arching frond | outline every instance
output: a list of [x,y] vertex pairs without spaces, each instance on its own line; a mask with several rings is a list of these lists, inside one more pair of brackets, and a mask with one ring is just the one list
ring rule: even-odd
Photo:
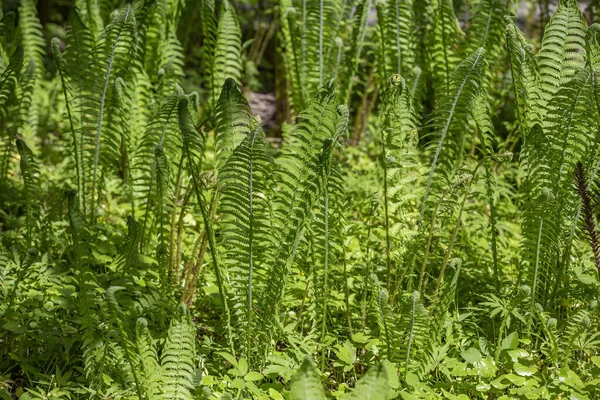
[[435,139],[432,143],[433,157],[420,213],[424,212],[431,190],[435,188],[436,171],[442,174],[452,174],[461,163],[463,158],[463,141],[467,132],[468,118],[473,107],[473,103],[481,89],[481,81],[483,73],[483,67],[486,63],[484,50],[480,48],[461,63],[452,74],[447,92],[438,103],[432,123],[434,127]]
[[216,105],[215,116],[215,126],[214,130],[215,140],[215,168],[217,175],[219,173],[235,149],[248,137],[250,130],[251,112],[249,104],[239,89],[237,84],[233,78],[227,78],[222,87],[221,93]]

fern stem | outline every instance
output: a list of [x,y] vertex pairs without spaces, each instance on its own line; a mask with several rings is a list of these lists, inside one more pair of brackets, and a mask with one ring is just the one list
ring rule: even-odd
[[176,229],[175,231],[177,212],[177,208],[176,206],[179,200],[180,193],[181,189],[181,175],[182,177],[184,158],[185,156],[182,152],[178,166],[178,171],[175,182],[175,192],[173,198],[173,209],[171,212],[170,224],[169,241],[169,261],[168,276],[171,280],[175,266],[174,256],[175,258],[175,239]]
[[[395,32],[396,43],[397,61],[397,74],[402,76],[402,67],[401,69],[402,61],[402,50],[400,44],[400,34],[401,30],[400,27],[399,4],[399,0],[395,0],[395,23],[396,27]],[[389,286],[388,290],[389,291]]]
[[70,102],[68,96],[67,86],[63,71],[60,65],[63,57],[59,54],[60,50],[57,43],[53,40],[53,49],[56,54],[54,54],[55,62],[57,66],[57,72],[60,78],[63,93],[65,100],[65,107],[66,107],[70,130],[73,136],[73,149],[75,162],[77,185],[77,192],[82,194],[84,199],[85,193],[82,189],[82,180],[80,172],[80,155],[76,131],[74,125]]
[[419,292],[415,291],[412,295],[411,319],[409,337],[407,347],[407,351],[405,363],[406,364],[405,371],[404,381],[406,382],[409,367],[410,363],[410,356],[412,344],[414,337],[415,316],[417,300],[419,296]]
[[253,302],[253,272],[254,266],[253,262],[254,252],[254,221],[253,198],[253,163],[254,159],[252,155],[254,151],[255,140],[259,128],[254,129],[250,147],[249,168],[248,182],[249,184],[249,231],[248,236],[249,244],[249,249],[248,253],[249,259],[248,284],[248,300],[246,313],[247,313],[247,357],[250,361],[253,336],[252,322]]
[[384,328],[384,332],[386,339],[386,341],[387,357],[390,358],[392,353],[391,354],[390,337],[386,320],[385,315],[382,304],[382,297],[384,293],[388,293],[383,289],[379,291],[378,298],[378,304],[381,317]]
[[329,200],[328,179],[325,180],[325,189],[324,198],[325,196],[324,223],[325,234],[324,241],[324,260],[323,283],[323,291],[322,310],[321,345],[323,346],[321,356],[321,369],[324,370],[325,366],[325,356],[326,350],[325,341],[327,317],[327,309],[329,288],[328,287],[329,251],[329,222],[328,218],[329,210]]
[[536,296],[538,275],[539,270],[540,252],[541,242],[543,227],[544,218],[540,216],[540,222],[539,226],[537,243],[536,250],[536,256],[534,270],[533,282],[532,287],[530,309],[530,319],[527,331],[529,332],[531,327],[532,317],[535,304],[535,300]]
[[319,0],[319,87],[321,87],[323,83],[323,0]]
[[385,144],[387,142],[387,138],[384,137],[382,141],[383,145],[382,160],[384,179],[384,213],[385,227],[386,249],[386,267],[387,271],[386,276],[386,288],[389,294],[391,283],[391,246],[389,214],[389,202],[388,179],[388,175],[387,162],[386,158],[387,150]]

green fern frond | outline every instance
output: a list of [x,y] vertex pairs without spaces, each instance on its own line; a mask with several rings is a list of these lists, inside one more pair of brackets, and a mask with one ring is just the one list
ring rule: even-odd
[[596,23],[588,28],[586,40],[587,54],[587,65],[591,70],[595,70],[600,64],[600,24]]
[[377,3],[377,10],[380,40],[382,63],[380,67],[381,81],[383,82],[393,74],[401,75],[412,84],[412,79],[411,75],[416,62],[416,56],[415,43],[410,39],[415,30],[413,8],[413,0],[385,0]]
[[301,67],[302,51],[302,35],[301,28],[296,21],[297,17],[296,14],[300,12],[294,8],[291,0],[280,0],[280,18],[282,43],[284,64],[286,67],[286,76],[290,87],[288,95],[291,107],[295,110],[303,110],[305,105],[304,90],[302,83],[303,80]]
[[463,155],[463,141],[467,132],[467,123],[474,103],[480,92],[484,66],[486,62],[484,50],[481,48],[474,53],[467,57],[456,69],[452,74],[446,95],[438,102],[432,122],[436,139],[432,143],[433,158],[421,207],[422,219],[432,189],[435,189],[435,181],[436,173],[448,176],[452,176],[457,167],[461,166]]
[[249,129],[244,139],[231,154],[221,171],[220,182],[222,189],[220,211],[223,215],[221,226],[222,243],[228,256],[226,262],[231,281],[231,302],[237,325],[242,332],[239,347],[250,361],[258,340],[264,344],[265,336],[260,332],[259,323],[255,316],[255,310],[258,306],[257,294],[264,290],[265,282],[270,278],[266,275],[267,261],[265,257],[269,249],[278,245],[271,237],[270,223],[271,211],[269,201],[269,184],[272,162],[268,154],[268,145],[259,124],[254,123]]
[[214,130],[215,140],[215,171],[218,176],[229,157],[240,144],[249,136],[250,132],[251,111],[248,102],[239,89],[236,81],[232,78],[227,78],[223,84],[220,96],[216,104],[215,115],[215,126]]
[[217,251],[212,223],[209,217],[209,211],[204,196],[200,179],[199,172],[198,158],[202,158],[204,146],[204,140],[202,136],[198,134],[191,117],[189,106],[190,101],[185,97],[179,101],[178,108],[178,120],[182,138],[184,155],[188,162],[194,192],[196,196],[197,204],[200,209],[208,241],[208,245],[211,256],[212,263],[217,280],[220,298],[224,309],[224,315],[226,327],[229,333],[228,338],[231,343],[232,339],[231,330],[231,318],[227,295],[226,281],[225,280],[226,272],[223,265],[217,260]]
[[68,207],[68,214],[76,257],[77,268],[82,269],[83,265],[93,261],[93,256],[89,245],[90,241],[90,235],[89,230],[80,209],[77,193],[75,190],[71,190],[67,193]]
[[190,400],[193,398],[190,392],[193,388],[192,382],[194,381],[195,369],[195,333],[190,316],[185,306],[181,305],[178,310],[176,315],[171,322],[161,357],[161,366],[163,370],[164,380],[162,387],[162,398],[178,400]]
[[587,24],[576,0],[560,0],[556,11],[545,29],[541,47],[538,56],[540,76],[539,97],[539,107],[546,109],[548,103],[560,86],[568,82],[586,63],[586,49],[585,40],[587,32]]
[[23,56],[24,54],[22,46],[19,45],[11,57],[8,65],[0,77],[0,121],[3,122],[6,117],[15,94],[15,92],[21,72],[23,64]]
[[24,183],[24,192],[26,219],[26,238],[29,248],[34,242],[33,234],[37,229],[36,219],[40,212],[39,194],[41,190],[39,179],[39,166],[32,152],[22,139],[17,139],[16,143],[20,158],[21,173]]
[[234,7],[225,1],[218,23],[214,52],[212,56],[210,76],[210,87],[211,93],[209,110],[212,110],[218,99],[226,79],[231,78],[239,85],[242,71],[241,44],[241,31]]
[[80,148],[82,143],[80,130],[76,130],[76,125],[74,112],[72,109],[72,90],[66,77],[66,65],[60,49],[60,42],[58,38],[54,38],[51,43],[53,58],[57,69],[57,73],[60,77],[65,103],[72,139],[72,157],[74,160],[76,175],[75,175],[77,191],[82,194],[84,185],[82,180],[81,165],[82,161]]
[[393,75],[389,78],[387,88],[383,95],[383,108],[381,112],[381,146],[380,161],[383,172],[383,199],[384,223],[386,238],[386,289],[390,290],[391,286],[392,266],[392,254],[398,246],[392,237],[397,238],[398,225],[406,222],[401,215],[401,201],[398,187],[400,182],[405,183],[407,172],[414,167],[414,151],[418,140],[417,136],[415,116],[410,93],[403,78],[398,75]]
[[97,39],[101,32],[104,28],[104,23],[100,11],[99,0],[76,0],[75,4],[77,9],[80,10],[82,20],[85,25],[89,27],[91,33],[94,40]]
[[269,255],[272,259],[269,272],[269,276],[278,278],[269,280],[267,288],[261,304],[264,322],[269,326],[276,317],[276,311],[283,297],[290,267],[296,255],[298,244],[311,210],[319,197],[323,192],[323,173],[325,165],[320,161],[329,158],[328,152],[333,151],[336,146],[326,145],[326,142],[336,143],[344,132],[339,128],[345,126],[348,113],[343,106],[339,111],[335,104],[334,82],[330,81],[315,97],[307,109],[300,114],[298,123],[293,129],[278,161],[278,179],[281,183],[274,201],[274,217],[275,229],[279,232],[277,239],[281,244]]
[[508,52],[513,80],[513,84],[518,108],[517,118],[520,123],[522,128],[521,133],[526,141],[528,134],[534,123],[541,123],[539,111],[535,106],[539,101],[539,93],[537,93],[537,88],[540,80],[538,62],[533,52],[533,46],[527,42],[513,21],[508,22],[506,30],[506,39]]
[[467,34],[468,41],[467,50],[470,53],[481,47],[485,50],[488,60],[496,60],[502,50],[505,28],[504,17],[508,15],[509,11],[506,2],[502,0],[480,0],[470,12],[469,27]]
[[430,336],[428,323],[429,318],[420,298],[419,292],[401,294],[398,305],[392,306],[389,302],[388,293],[384,288],[372,295],[377,298],[378,314],[378,323],[380,327],[380,333],[386,349],[385,353],[387,359],[401,367],[405,376],[409,371],[413,360],[418,359],[419,353],[423,350],[429,336]]
[[20,32],[21,42],[23,46],[25,60],[33,59],[36,66],[36,75],[41,75],[43,68],[43,59],[46,49],[46,44],[43,37],[42,27],[37,16],[36,0],[21,0],[19,7],[19,22],[18,27]]
[[120,10],[118,14],[105,29],[99,37],[95,50],[96,60],[91,65],[89,76],[85,83],[85,90],[82,95],[84,119],[84,165],[87,169],[86,178],[89,187],[86,191],[90,197],[90,221],[94,222],[96,217],[97,209],[100,199],[99,187],[103,181],[104,173],[108,171],[114,171],[113,163],[121,158],[121,151],[122,131],[120,123],[123,116],[122,111],[119,107],[118,91],[122,84],[118,83],[120,78],[123,84],[130,73],[130,67],[135,53],[136,35],[136,24],[131,4],[127,4]]
[[437,0],[434,7],[435,12],[428,36],[428,49],[430,69],[432,73],[436,95],[438,97],[449,95],[453,92],[450,87],[452,79],[453,72],[461,62],[458,50],[460,42],[464,39],[464,34],[461,29],[459,22],[455,14],[452,0]]
[[352,24],[352,35],[350,38],[350,47],[345,55],[345,64],[342,74],[336,72],[337,76],[339,91],[339,99],[342,104],[348,104],[350,95],[354,84],[354,80],[357,70],[364,44],[368,26],[368,18],[371,7],[371,0],[360,0],[357,5]]
[[164,383],[161,374],[161,368],[154,341],[148,329],[148,324],[145,319],[139,318],[136,323],[135,349],[140,361],[140,365],[135,367],[140,369],[140,380],[143,386],[143,391],[149,400],[158,400],[162,398],[162,388]]
[[9,58],[8,46],[11,42],[17,28],[16,23],[16,13],[12,11],[5,14],[6,15],[0,17],[0,69],[4,70],[8,64]]
[[[150,120],[146,127],[145,132],[133,154],[131,163],[132,169],[134,192],[139,194],[136,202],[142,219],[142,235],[141,242],[144,247],[151,238],[153,231],[153,216],[159,216],[161,212],[152,213],[152,208],[158,204],[163,198],[157,195],[157,190],[161,190],[163,194],[167,194],[167,187],[173,185],[170,178],[164,180],[162,189],[157,187],[158,159],[164,157],[166,164],[162,170],[164,179],[166,170],[175,170],[182,154],[181,147],[181,138],[177,116],[177,106],[183,95],[181,88],[177,88],[175,92],[171,93],[162,103],[159,110]],[[161,148],[162,156],[157,156],[156,148]]]

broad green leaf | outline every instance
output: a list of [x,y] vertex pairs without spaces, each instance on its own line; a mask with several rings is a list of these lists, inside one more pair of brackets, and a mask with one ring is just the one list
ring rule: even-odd
[[462,352],[461,353],[461,357],[467,362],[471,364],[473,364],[482,359],[482,355],[480,351],[475,348],[472,347]]

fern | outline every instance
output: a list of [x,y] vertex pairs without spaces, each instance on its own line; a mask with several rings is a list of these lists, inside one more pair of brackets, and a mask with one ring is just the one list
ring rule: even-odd
[[[322,166],[323,180],[323,194],[316,203],[308,233],[312,245],[313,279],[313,319],[312,328],[320,337],[320,343],[325,344],[328,321],[328,313],[331,301],[332,283],[336,277],[334,267],[339,264],[341,256],[340,251],[343,244],[343,238],[337,235],[340,231],[339,227],[343,222],[343,197],[345,190],[339,164],[343,145],[340,140],[347,135],[348,111],[344,106],[337,111],[341,114],[336,129],[337,138],[325,140],[320,162]],[[325,348],[321,354],[321,366],[324,367],[325,359]]]
[[276,311],[283,296],[290,267],[296,255],[297,247],[310,211],[323,191],[323,172],[324,164],[319,161],[330,157],[327,153],[336,147],[325,143],[336,143],[344,132],[339,129],[345,126],[343,122],[347,117],[346,107],[338,110],[335,104],[335,94],[333,82],[329,82],[315,97],[310,105],[299,117],[300,121],[294,128],[278,162],[280,185],[278,194],[274,199],[275,229],[280,231],[276,238],[281,244],[269,256],[272,260],[267,274],[278,278],[269,281],[263,297],[261,313],[268,331],[276,316]]
[[278,246],[272,239],[270,228],[269,182],[272,162],[267,152],[267,144],[260,126],[255,123],[249,126],[245,137],[231,154],[221,171],[220,178],[222,189],[220,208],[223,218],[221,225],[222,242],[227,255],[227,269],[231,277],[231,301],[237,325],[242,332],[239,346],[250,361],[253,353],[253,343],[256,343],[257,336],[265,339],[258,328],[259,324],[255,317],[255,309],[258,305],[256,294],[262,291],[268,278],[266,274],[267,262],[265,256],[268,248]]
[[461,29],[458,21],[455,15],[452,0],[437,0],[434,7],[435,11],[429,34],[428,45],[429,62],[432,73],[436,93],[436,97],[451,96],[454,90],[451,86],[453,71],[457,68],[460,63],[460,57],[458,53],[459,44],[464,35]]
[[558,87],[569,81],[579,70],[585,66],[585,41],[587,29],[587,25],[576,1],[572,0],[560,0],[558,8],[552,17],[545,30],[540,51],[538,55],[539,71],[540,71],[539,102],[537,106],[541,109],[547,109],[549,101],[556,92]]
[[[178,102],[183,97],[182,89],[178,88],[164,100],[156,114],[150,120],[146,127],[145,132],[132,155],[132,175],[134,192],[140,194],[136,202],[143,220],[141,243],[145,246],[154,232],[152,223],[162,217],[160,210],[153,213],[152,208],[157,205],[164,206],[167,199],[159,194],[167,196],[169,188],[174,186],[174,182],[166,175],[168,170],[175,170],[182,154],[181,147],[181,137],[178,130],[177,110]],[[159,181],[159,162],[164,156],[164,163],[161,170],[163,181]],[[162,155],[157,154],[157,148],[161,149]],[[159,183],[163,187],[158,187]]]
[[140,360],[139,366],[140,378],[144,392],[148,399],[160,399],[163,391],[163,385],[161,373],[161,367],[159,363],[159,359],[154,342],[148,328],[148,323],[144,318],[139,318],[136,323],[135,348]]
[[250,107],[247,101],[243,96],[233,78],[227,78],[223,84],[220,96],[216,105],[215,116],[215,126],[214,130],[215,140],[215,168],[217,175],[219,173],[233,152],[248,136],[250,132],[250,124],[251,114]]
[[0,99],[2,102],[2,108],[0,108],[0,120],[2,121],[7,117],[8,107],[10,104],[11,97],[14,96],[14,91],[17,85],[23,64],[23,47],[19,45],[10,59],[10,63],[3,72],[0,78]]
[[240,82],[242,69],[241,56],[241,33],[239,23],[234,8],[225,0],[217,25],[215,22],[214,12],[212,3],[206,2],[204,4],[203,15],[205,19],[204,32],[208,62],[208,77],[210,94],[209,111],[210,113],[215,106],[224,83],[227,78],[232,78],[238,85]]
[[410,158],[415,146],[416,132],[416,127],[414,111],[412,107],[411,96],[403,78],[398,75],[391,75],[384,96],[384,105],[381,114],[381,148],[380,161],[383,173],[383,195],[386,253],[386,287],[389,292],[391,286],[393,247],[392,236],[396,237],[398,230],[398,225],[407,221],[402,221],[401,217],[397,217],[400,211],[400,201],[398,194],[397,182],[404,181],[412,165]]
[[[227,299],[225,283],[225,271],[222,270],[223,266],[219,264],[217,257],[217,250],[211,223],[203,195],[196,160],[202,153],[204,142],[203,138],[198,136],[190,115],[189,106],[189,101],[186,97],[179,101],[178,108],[178,118],[183,144],[184,153],[187,160],[191,174],[191,179],[198,206],[200,209],[208,241],[209,250],[211,254],[212,263],[216,277],[220,296],[224,310],[225,321],[227,330],[231,330],[229,305]],[[230,333],[229,337],[230,341],[232,337]]]
[[195,372],[194,361],[195,356],[194,331],[187,308],[183,305],[181,305],[167,332],[167,338],[161,356],[161,364],[164,376],[164,382],[162,386],[162,398],[182,400],[193,399],[190,392],[193,388],[192,384]]
[[127,77],[129,73],[129,68],[135,49],[136,22],[130,4],[129,4],[120,10],[118,15],[105,29],[100,37],[95,49],[97,60],[92,66],[90,77],[85,84],[83,111],[85,116],[84,122],[85,126],[84,138],[85,166],[91,170],[86,172],[86,179],[90,186],[86,191],[90,196],[90,221],[95,221],[98,205],[100,198],[99,187],[102,183],[104,171],[115,159],[120,159],[120,150],[121,134],[119,117],[120,111],[117,91],[120,84],[117,78]]
[[339,98],[341,103],[347,104],[354,84],[354,76],[358,68],[358,66],[365,42],[365,38],[368,27],[368,17],[371,7],[371,0],[362,0],[357,4],[354,19],[352,25],[352,35],[350,39],[350,47],[345,55],[346,64],[342,73],[337,72],[342,66],[338,64],[336,68],[336,79],[339,83]]
[[413,0],[388,0],[377,3],[377,9],[382,62],[381,65],[381,79],[383,81],[393,74],[401,75],[411,86],[413,79],[412,74],[416,61],[416,55],[415,44],[410,38],[415,29],[414,23],[413,4]]
[[420,352],[424,350],[428,334],[428,316],[417,291],[411,294],[403,293],[397,306],[392,306],[389,302],[387,291],[383,289],[372,295],[377,296],[378,318],[378,323],[383,334],[382,339],[385,345],[387,359],[403,368],[405,379],[407,373],[412,369],[411,365],[413,360],[418,359]]
[[452,74],[447,94],[438,104],[432,123],[434,125],[437,139],[434,152],[420,213],[423,215],[434,181],[438,167],[446,174],[453,172],[462,160],[463,152],[463,140],[467,124],[467,120],[473,107],[473,103],[479,94],[482,75],[485,62],[484,50],[480,48],[461,63]]
[[22,139],[17,139],[16,143],[20,158],[21,173],[24,183],[24,193],[26,221],[26,236],[27,246],[31,247],[33,243],[33,237],[34,233],[37,229],[37,225],[35,221],[40,212],[40,207],[38,195],[41,189],[39,181],[39,166],[32,152]]

